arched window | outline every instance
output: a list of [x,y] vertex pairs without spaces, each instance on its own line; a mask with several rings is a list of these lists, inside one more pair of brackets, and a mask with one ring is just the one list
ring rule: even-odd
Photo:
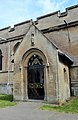
[[35,54],[29,59],[29,61],[28,66],[39,65],[43,65],[43,61],[42,58]]
[[0,48],[0,70],[2,70],[2,52]]
[[16,51],[20,43],[21,42],[17,42],[14,47],[13,49],[14,55]]
[[12,51],[11,54],[11,62],[14,63],[14,55],[20,43],[21,42],[17,42],[14,46]]
[[66,83],[68,83],[68,79],[67,72],[66,68],[62,69],[64,70],[64,79]]

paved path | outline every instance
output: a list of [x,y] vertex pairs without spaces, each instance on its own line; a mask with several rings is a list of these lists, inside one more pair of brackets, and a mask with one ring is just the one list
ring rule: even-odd
[[67,114],[56,112],[44,111],[39,109],[39,108],[42,104],[43,103],[39,103],[35,102],[37,103],[31,102],[23,102],[16,105],[16,106],[5,108],[0,109],[0,120],[78,120],[78,114]]

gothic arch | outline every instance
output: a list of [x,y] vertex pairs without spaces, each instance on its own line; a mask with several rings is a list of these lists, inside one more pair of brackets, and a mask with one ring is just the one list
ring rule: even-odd
[[14,55],[16,51],[20,43],[21,42],[18,42],[14,45],[13,50]]
[[[29,83],[28,85],[29,81],[28,83],[29,77],[29,72],[31,71],[28,71],[29,67],[29,60],[30,62],[32,58],[35,54],[36,55],[38,59],[39,59],[40,57],[41,61],[39,60],[38,62],[44,61],[41,63],[41,64],[39,69],[38,70],[39,65],[35,67],[37,67],[37,71],[35,68],[35,72],[34,75],[36,73],[37,76],[39,74],[42,78],[44,75],[44,85],[39,82],[40,83],[36,84],[33,82],[34,86],[38,85],[36,86],[40,87],[40,84],[42,88],[44,86],[43,90],[44,89],[43,91],[42,89],[42,93],[44,90],[44,94],[41,94],[39,97],[39,99],[43,99],[46,100],[47,98],[46,99],[47,94],[46,90],[47,92],[46,83],[46,63],[47,61],[45,56],[41,50],[34,48],[31,49],[26,52],[25,53],[22,58],[22,71],[21,71],[23,74],[22,79],[23,77],[23,89],[24,87],[23,93],[24,99],[32,99],[31,95],[30,97],[28,91],[29,91],[28,87]],[[37,95],[41,93],[40,90],[41,90],[40,88],[38,92],[36,88],[35,90],[35,94],[37,94]],[[41,68],[41,70],[44,74],[43,76],[40,71],[40,70]],[[34,72],[34,67],[33,70]],[[40,96],[43,95],[45,96]],[[37,99],[37,96],[36,97]]]
[[15,43],[12,49],[11,54],[11,62],[14,63],[14,55],[16,51],[19,46],[20,42],[16,42],[18,43]]
[[31,49],[30,49],[24,53],[23,58],[22,56],[22,61],[23,65],[28,66],[28,62],[31,57],[35,54],[39,55],[42,59],[44,64],[45,66],[47,62],[47,61],[46,57],[42,51],[38,49],[34,48],[33,48]]

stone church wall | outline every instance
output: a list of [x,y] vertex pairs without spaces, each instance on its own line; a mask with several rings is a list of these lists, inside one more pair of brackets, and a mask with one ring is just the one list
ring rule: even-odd
[[71,67],[71,72],[70,70],[71,74],[71,95],[74,96],[78,96],[78,66],[74,66],[76,67]]
[[59,58],[58,67],[58,83],[59,87],[58,94],[59,103],[64,103],[65,101],[70,99],[70,83],[69,72],[69,68],[66,62],[65,64],[63,61],[60,61],[59,57],[58,60]]
[[37,26],[40,30],[49,28],[60,25],[65,24],[64,21],[65,20],[66,20],[68,24],[70,22],[77,21],[78,19],[78,5],[74,6],[73,6],[66,9],[65,12],[61,13],[60,11],[57,11],[53,13],[42,16],[37,18]]
[[12,94],[13,94],[13,77],[14,79],[13,75],[14,75],[13,71],[10,71],[10,80],[8,82],[8,71],[3,71],[5,72],[0,72],[0,94],[9,94],[7,93]]

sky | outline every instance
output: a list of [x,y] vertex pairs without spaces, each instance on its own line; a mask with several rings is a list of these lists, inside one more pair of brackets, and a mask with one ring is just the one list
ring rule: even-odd
[[54,12],[60,10],[62,13],[65,9],[65,8],[78,4],[78,0],[0,0],[0,29],[5,27],[12,26],[15,24],[28,20],[32,19],[35,20],[36,20],[37,17],[42,16],[46,14]]

